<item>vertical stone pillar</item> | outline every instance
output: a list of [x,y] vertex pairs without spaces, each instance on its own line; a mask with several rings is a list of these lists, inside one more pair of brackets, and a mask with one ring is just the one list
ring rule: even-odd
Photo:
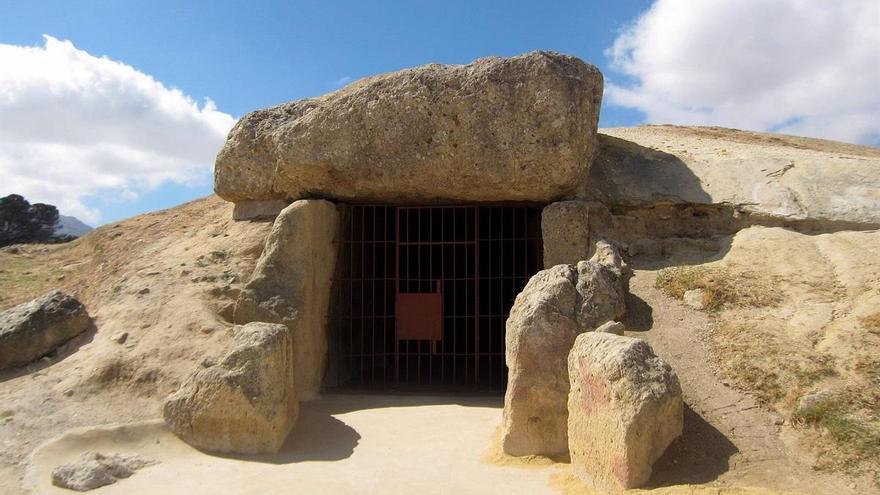
[[325,200],[298,200],[282,210],[276,219],[251,278],[242,291],[236,304],[233,317],[237,325],[256,321],[285,324],[291,330],[293,346],[293,372],[298,398],[303,401],[315,398],[319,391],[327,359],[327,318],[330,302],[332,278],[335,268],[340,217],[336,205]]
[[589,215],[590,207],[588,202],[577,200],[570,200],[551,203],[542,210],[542,231],[544,251],[544,269],[561,264],[575,265],[579,261],[589,259],[590,243]]

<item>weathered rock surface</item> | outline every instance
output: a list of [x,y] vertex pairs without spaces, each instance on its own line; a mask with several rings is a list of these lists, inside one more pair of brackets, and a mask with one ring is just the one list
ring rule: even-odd
[[577,200],[553,202],[542,209],[541,221],[544,259],[544,269],[560,264],[575,264],[579,261],[588,259],[590,248],[589,215],[590,208],[588,202]]
[[644,126],[628,128],[601,129],[598,140],[599,150],[579,196],[613,205],[642,206],[660,203],[708,205],[728,205],[747,213],[782,221],[839,222],[841,227],[857,225],[880,226],[880,149],[815,139],[739,131],[731,129],[666,126]]
[[623,323],[615,321],[610,321],[596,328],[595,332],[600,333],[608,333],[620,336],[624,336],[625,327]]
[[698,288],[685,291],[683,295],[683,302],[692,309],[701,310],[705,309],[705,294],[703,289]]
[[527,200],[551,201],[574,192],[586,173],[593,155],[603,82],[599,70],[574,57],[548,52],[534,52],[511,58],[486,57],[465,65],[428,65],[363,79],[328,95],[284,104],[245,115],[232,130],[215,163],[215,192],[228,201],[321,198],[344,200],[409,202],[439,199],[469,201]]
[[275,218],[283,209],[289,205],[289,202],[281,200],[265,200],[261,201],[242,201],[235,204],[233,211],[233,220],[247,220],[270,219]]
[[[619,319],[624,315],[628,273],[620,258],[605,253],[613,248],[602,243],[593,259],[573,265],[557,265],[536,274],[517,297],[507,322],[506,335],[506,362],[509,370],[502,425],[502,447],[505,453],[518,456],[538,454],[547,455],[563,453],[568,450],[567,433],[567,404],[569,388],[567,365],[567,357],[576,337],[581,333],[591,331],[605,322]],[[619,264],[603,264],[600,259],[606,263],[615,261]]]
[[571,386],[568,402],[568,441],[572,465],[579,478],[599,492],[641,486],[649,480],[653,465],[674,439],[681,435],[683,427],[683,412],[682,391],[677,377],[668,364],[655,355],[651,346],[641,340],[604,333],[593,332],[578,336],[568,359],[568,370]]
[[156,463],[137,455],[114,454],[109,456],[94,452],[85,452],[77,461],[59,466],[52,471],[52,483],[57,486],[78,491],[88,491],[115,483],[119,480],[127,478],[134,474],[137,470]]
[[240,293],[234,311],[234,320],[238,325],[256,321],[285,324],[290,329],[293,340],[294,358],[293,367],[299,400],[308,400],[317,396],[325,368],[327,351],[327,319],[331,290],[331,282],[336,262],[339,215],[335,205],[325,200],[300,200],[287,207],[279,214],[267,239],[265,247],[251,278]]
[[285,325],[265,323],[251,323],[234,327],[234,347],[218,364],[210,364],[191,375],[179,390],[166,399],[163,416],[170,429],[187,443],[206,450],[216,452],[245,454],[274,453],[279,450],[298,417],[299,407],[296,397],[293,373],[294,359],[290,331]]
[[85,308],[79,301],[59,290],[55,290],[38,298],[0,313],[0,370],[21,366],[55,350],[60,345],[88,330],[92,325],[92,321]]

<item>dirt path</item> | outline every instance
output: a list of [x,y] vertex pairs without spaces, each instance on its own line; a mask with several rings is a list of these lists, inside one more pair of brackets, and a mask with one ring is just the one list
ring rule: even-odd
[[727,385],[712,371],[705,341],[713,323],[706,313],[696,311],[666,297],[653,287],[656,272],[651,270],[636,270],[630,286],[632,295],[628,303],[627,335],[647,340],[659,355],[668,361],[680,377],[686,405],[684,437],[674,443],[655,467],[656,475],[652,482],[659,486],[681,483],[706,483],[716,486],[759,486],[773,489],[822,494],[840,494],[857,493],[846,481],[812,471],[808,458],[783,440],[790,433],[782,418],[761,408],[753,398]]

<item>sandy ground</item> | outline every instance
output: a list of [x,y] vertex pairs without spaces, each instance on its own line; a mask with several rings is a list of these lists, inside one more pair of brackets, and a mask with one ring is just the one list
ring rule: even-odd
[[75,459],[87,450],[137,453],[161,462],[136,473],[133,477],[94,492],[104,494],[181,494],[204,493],[222,494],[311,493],[483,493],[533,494],[556,493],[549,481],[553,468],[529,469],[493,465],[482,460],[500,418],[502,401],[496,398],[477,398],[332,395],[304,405],[301,418],[282,450],[277,456],[243,460],[207,455],[183,443],[165,429],[161,422],[146,422],[125,426],[76,430],[48,443],[36,452],[26,481],[35,493],[71,493],[50,485],[50,474],[53,467]]
[[[540,459],[523,461],[500,457],[490,447],[501,416],[501,398],[469,398],[365,395],[357,396],[331,395],[304,405],[299,423],[278,455],[244,459],[217,456],[200,452],[177,439],[159,420],[113,426],[76,429],[46,443],[35,451],[24,483],[31,494],[68,494],[72,492],[52,486],[49,475],[55,466],[77,459],[83,452],[91,450],[106,453],[136,453],[159,462],[128,478],[93,492],[99,494],[263,494],[270,493],[371,494],[416,493],[593,494],[575,480],[568,465]],[[655,488],[632,493],[739,495],[768,495],[780,492],[743,487],[704,487],[661,483]]]

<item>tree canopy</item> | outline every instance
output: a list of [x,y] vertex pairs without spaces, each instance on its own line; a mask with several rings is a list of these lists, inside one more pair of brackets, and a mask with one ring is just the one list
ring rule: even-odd
[[30,204],[22,195],[12,194],[0,199],[0,247],[19,243],[52,242],[60,240],[54,235],[59,216],[58,209],[52,205],[40,203]]

